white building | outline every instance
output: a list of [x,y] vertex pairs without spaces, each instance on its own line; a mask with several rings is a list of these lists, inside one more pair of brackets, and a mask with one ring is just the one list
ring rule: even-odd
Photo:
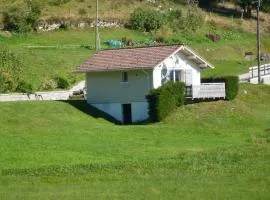
[[107,113],[123,123],[139,122],[148,118],[148,104],[145,97],[151,89],[157,88],[168,81],[171,80],[184,82],[188,86],[201,86],[201,70],[205,68],[214,68],[189,48],[183,45],[173,45],[169,46],[160,46],[105,50],[96,53],[86,62],[76,69],[76,71],[86,73],[87,99],[87,103]]

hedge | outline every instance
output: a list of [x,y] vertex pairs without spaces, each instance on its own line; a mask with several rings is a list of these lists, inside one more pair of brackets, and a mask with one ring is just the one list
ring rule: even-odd
[[236,98],[237,94],[238,94],[239,86],[239,78],[236,76],[225,76],[223,77],[216,77],[204,78],[200,81],[203,83],[210,83],[217,82],[215,83],[221,82],[225,82],[226,98],[226,99],[230,101]]
[[183,105],[184,103],[184,97],[185,87],[184,83],[179,82],[173,83],[175,82],[169,82],[157,89],[151,90],[149,94],[146,96],[149,106],[149,115],[150,121],[154,122],[158,122],[163,120],[169,113],[179,106]]

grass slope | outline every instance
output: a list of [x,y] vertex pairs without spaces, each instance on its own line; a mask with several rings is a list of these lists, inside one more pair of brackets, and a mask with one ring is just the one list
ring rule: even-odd
[[[89,58],[93,51],[81,47],[81,45],[90,45],[94,46],[94,29],[87,30],[79,30],[59,31],[47,33],[41,33],[37,34],[33,33],[26,36],[15,35],[11,37],[0,37],[1,45],[6,45],[16,53],[23,60],[25,67],[22,75],[24,79],[33,84],[34,88],[38,89],[42,81],[58,76],[65,77],[73,83],[85,77],[82,75],[76,75],[72,73],[75,68]],[[205,28],[195,33],[189,34],[185,34],[169,35],[164,38],[176,38],[194,49],[216,67],[214,70],[206,70],[201,74],[204,76],[236,75],[248,72],[248,67],[256,65],[255,55],[253,60],[249,61],[244,59],[244,51],[255,51],[256,45],[255,34],[240,32],[236,30],[228,30],[220,29],[218,33],[221,35],[221,41],[214,43],[209,40],[205,37],[205,33],[209,30],[206,26]],[[131,38],[132,40],[139,41],[156,37],[145,33],[141,33],[122,28],[120,29],[102,29],[100,34],[101,36],[101,43],[110,39],[116,39],[121,40],[122,37]],[[270,40],[262,39],[262,52],[269,52]],[[264,34],[261,38],[267,38]],[[102,48],[107,48],[103,44]],[[157,36],[161,34],[158,31]]]
[[[91,30],[81,30],[59,31],[47,33],[34,33],[27,35],[15,35],[9,38],[0,36],[0,45],[6,45],[18,55],[23,61],[25,67],[22,76],[28,82],[32,83],[35,89],[38,90],[42,81],[50,79],[56,76],[66,77],[72,83],[85,78],[83,75],[76,75],[72,73],[75,68],[88,59],[93,52],[93,50],[89,50],[80,46],[87,45],[94,46],[95,41],[94,30],[90,29]],[[132,38],[135,40],[141,40],[146,38],[144,34],[124,29],[102,29],[100,33],[101,35],[101,43],[109,39],[120,39],[123,37]]]
[[[195,32],[176,33],[166,26],[156,32],[150,34],[133,31],[122,28],[116,29],[101,29],[100,35],[102,45],[105,40],[114,39],[121,40],[122,36],[136,41],[140,40],[151,39],[160,36],[166,39],[175,39],[179,42],[189,45],[216,67],[214,70],[207,70],[202,73],[204,77],[209,76],[238,75],[242,73],[247,73],[249,67],[256,65],[256,34],[255,36],[256,25],[255,20],[244,20],[236,19],[202,11],[206,23]],[[71,73],[76,67],[89,58],[93,51],[79,47],[82,45],[89,45],[94,46],[95,42],[94,32],[93,28],[88,30],[79,30],[59,31],[47,33],[31,33],[27,36],[17,35],[10,37],[5,37],[0,35],[0,45],[5,45],[9,47],[24,60],[25,68],[22,77],[33,85],[34,89],[38,90],[43,81],[59,76],[67,78],[72,84],[85,77],[82,75],[75,75]],[[129,2],[122,0],[110,1],[104,0],[100,2],[100,12],[103,19],[107,17],[127,20],[133,10],[137,7],[150,7],[155,8],[162,4],[162,9],[168,10],[170,7],[182,9],[184,13],[187,9],[182,5],[176,4],[172,1],[158,1],[155,3],[148,3],[145,1],[138,1],[134,0]],[[42,18],[55,17],[66,17],[70,18],[87,17],[78,15],[78,10],[83,8],[89,11],[88,18],[95,14],[95,0],[71,0],[58,6],[50,4],[51,0],[45,0],[39,3],[43,6],[43,13]],[[261,26],[262,34],[261,49],[263,53],[270,53],[269,26],[268,21],[269,15],[262,14]],[[0,6],[0,12],[4,10],[9,6],[13,4],[22,3],[22,0],[1,0],[4,2]],[[218,42],[214,43],[209,40],[204,35],[210,32],[219,34],[222,39]],[[245,60],[244,55],[246,51],[252,51],[254,54],[252,61]]]
[[0,104],[0,168],[1,172],[0,181],[0,199],[7,199],[105,199],[243,199],[269,199],[270,173],[270,131],[269,127],[270,117],[270,86],[242,85],[238,98],[231,102],[221,101],[189,105],[181,107],[173,113],[162,123],[146,125],[118,126],[110,123],[101,118],[94,118],[77,109],[65,102],[30,102],[4,103]]

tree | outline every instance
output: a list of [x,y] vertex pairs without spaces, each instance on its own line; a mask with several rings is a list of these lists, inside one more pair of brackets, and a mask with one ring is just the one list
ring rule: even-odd
[[244,11],[244,15],[249,18],[250,18],[252,14],[253,2],[255,1],[251,0],[237,0],[237,2],[236,2],[243,10]]
[[270,13],[270,0],[263,0],[262,5],[262,10],[266,12]]

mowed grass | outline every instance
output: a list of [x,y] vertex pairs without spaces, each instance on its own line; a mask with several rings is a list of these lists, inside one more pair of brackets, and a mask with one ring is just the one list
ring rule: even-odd
[[79,110],[67,102],[32,102],[0,103],[0,110],[0,199],[270,199],[270,101],[270,86],[241,85],[241,89],[237,99],[231,102],[220,101],[187,105],[179,108],[161,123],[145,125],[137,125],[123,126],[115,125],[101,118],[94,118]]

